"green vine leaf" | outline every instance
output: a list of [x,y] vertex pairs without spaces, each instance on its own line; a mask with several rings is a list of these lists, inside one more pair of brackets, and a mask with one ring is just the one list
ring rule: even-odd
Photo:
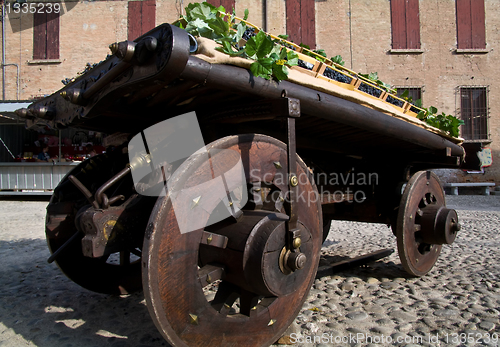
[[273,50],[274,44],[270,38],[262,31],[259,31],[259,33],[248,40],[245,47],[247,53],[251,58],[255,58],[259,59],[263,58],[269,54]]
[[272,69],[273,59],[269,57],[270,58],[263,58],[258,60],[251,64],[250,69],[250,70],[254,76],[258,77],[262,77],[266,79],[270,79],[272,73]]

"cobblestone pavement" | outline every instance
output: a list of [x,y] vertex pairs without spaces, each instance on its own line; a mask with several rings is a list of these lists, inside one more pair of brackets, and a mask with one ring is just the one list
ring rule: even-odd
[[[459,196],[447,197],[449,205],[458,210],[463,227],[454,244],[444,248],[441,256],[432,272],[419,279],[407,278],[401,267],[396,252],[389,257],[367,265],[317,279],[291,331],[290,339],[298,346],[465,346],[480,345],[497,346],[500,333],[500,233],[500,196]],[[92,293],[69,281],[55,265],[46,263],[49,254],[44,237],[45,202],[0,201],[0,346],[40,346],[44,347],[63,346],[168,346],[156,329],[150,318],[141,293],[127,296],[115,297]],[[385,248],[396,248],[396,242],[390,229],[383,225],[345,222],[334,222],[323,250],[321,265]]]

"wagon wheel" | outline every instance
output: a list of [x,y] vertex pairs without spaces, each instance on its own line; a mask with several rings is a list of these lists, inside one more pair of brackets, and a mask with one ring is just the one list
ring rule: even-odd
[[413,276],[422,276],[431,270],[437,260],[442,248],[442,244],[453,242],[457,232],[460,228],[456,211],[445,208],[445,199],[444,192],[437,176],[430,171],[420,171],[413,175],[404,190],[399,209],[396,227],[397,246],[400,259],[405,270]]
[[[97,258],[90,258],[83,255],[81,240],[83,236],[76,235],[75,216],[79,208],[89,203],[68,179],[70,175],[78,176],[94,194],[96,189],[110,177],[110,159],[101,154],[81,163],[69,172],[60,182],[47,207],[46,224],[46,236],[49,249],[52,254],[73,237],[73,241],[55,260],[58,266],[69,279],[88,290],[106,294],[128,294],[142,289],[141,277],[141,266],[139,250],[124,251]],[[92,159],[93,166],[91,170],[88,169]]]
[[[299,251],[307,257],[303,269],[292,271],[282,262],[285,250],[285,224],[288,216],[283,214],[282,201],[288,182],[286,178],[287,157],[286,146],[281,142],[263,135],[242,135],[223,138],[207,146],[210,159],[200,157],[184,162],[172,177],[168,195],[157,203],[150,218],[143,248],[143,285],[150,314],[161,333],[173,346],[262,346],[274,343],[298,314],[314,280],[319,260],[322,236],[321,208],[319,199],[299,199],[297,213],[302,242]],[[198,190],[184,210],[174,210],[172,192],[189,188],[193,189],[229,170],[239,158],[242,162],[250,198],[241,214],[187,233],[181,233],[178,221],[186,216],[199,220],[203,226],[221,205],[205,207],[206,214],[192,216],[192,211],[210,195]],[[317,197],[317,190],[307,177],[307,166],[298,158],[299,192],[304,192],[304,196]],[[216,292],[213,298],[205,295],[211,288]],[[226,189],[230,196],[238,196],[230,189]],[[238,205],[235,198],[230,204]]]

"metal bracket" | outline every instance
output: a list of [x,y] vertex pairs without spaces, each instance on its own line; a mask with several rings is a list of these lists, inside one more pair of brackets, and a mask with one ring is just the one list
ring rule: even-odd
[[286,110],[287,124],[287,151],[288,173],[288,190],[287,199],[285,199],[285,211],[290,217],[286,224],[287,236],[287,247],[290,250],[300,248],[300,230],[297,226],[298,215],[297,210],[298,184],[299,182],[296,171],[297,167],[296,144],[295,119],[296,118],[300,117],[300,100],[298,99],[286,97],[286,92],[284,92],[284,99],[287,100]]

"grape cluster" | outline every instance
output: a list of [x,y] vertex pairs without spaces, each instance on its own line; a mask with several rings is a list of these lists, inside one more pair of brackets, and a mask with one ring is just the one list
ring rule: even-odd
[[403,107],[403,103],[404,104],[402,100],[396,99],[389,95],[386,100],[389,103],[399,107]]
[[361,83],[361,84],[358,89],[359,90],[370,95],[374,96],[378,98],[382,93],[383,92],[379,89],[373,87],[365,83]]
[[412,106],[410,107],[410,111],[411,111],[418,114],[420,111],[416,108]]
[[353,79],[339,72],[327,67],[323,73],[324,76],[333,80],[343,83],[350,84],[352,80]]
[[298,66],[308,70],[312,70],[314,68],[314,64],[304,61],[299,59],[298,62]]
[[246,29],[242,37],[245,40],[247,40],[256,35],[255,30],[253,27],[250,27]]

